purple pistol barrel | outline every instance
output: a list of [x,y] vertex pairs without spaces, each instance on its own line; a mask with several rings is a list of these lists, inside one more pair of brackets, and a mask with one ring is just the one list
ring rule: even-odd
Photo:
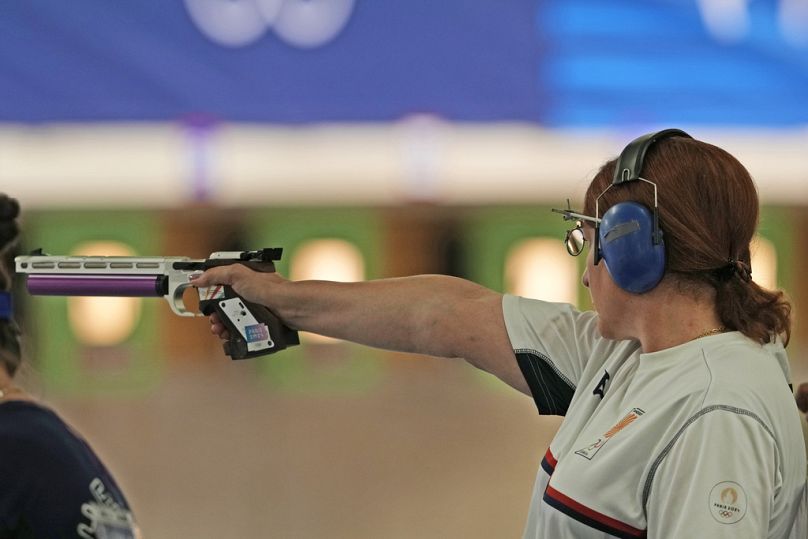
[[33,295],[80,296],[144,297],[162,297],[165,293],[164,277],[160,275],[117,275],[111,276],[89,275],[74,275],[64,274],[58,275],[36,274],[29,274],[27,278],[27,290]]

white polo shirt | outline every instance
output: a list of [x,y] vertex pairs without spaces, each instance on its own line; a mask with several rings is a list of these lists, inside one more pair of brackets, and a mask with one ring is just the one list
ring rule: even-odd
[[665,350],[643,355],[637,341],[613,341],[599,337],[596,313],[576,311],[571,305],[549,303],[506,295],[503,300],[505,321],[514,352],[540,412],[566,416],[545,455],[537,477],[525,533],[525,538],[683,537],[788,538],[806,494],[806,461],[799,414],[789,387],[787,359],[781,344],[761,346],[736,331],[702,338]]

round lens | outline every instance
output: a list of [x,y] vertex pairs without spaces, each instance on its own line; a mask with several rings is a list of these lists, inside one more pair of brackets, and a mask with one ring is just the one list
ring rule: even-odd
[[573,229],[568,231],[565,243],[568,251],[571,255],[576,256],[580,254],[583,250],[585,242],[585,238],[582,230],[579,226]]

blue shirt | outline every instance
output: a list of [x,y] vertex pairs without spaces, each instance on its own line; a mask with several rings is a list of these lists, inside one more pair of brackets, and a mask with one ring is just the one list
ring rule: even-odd
[[125,498],[112,476],[88,444],[51,410],[27,401],[8,401],[0,404],[0,538],[32,538],[133,539],[138,537],[133,517]]

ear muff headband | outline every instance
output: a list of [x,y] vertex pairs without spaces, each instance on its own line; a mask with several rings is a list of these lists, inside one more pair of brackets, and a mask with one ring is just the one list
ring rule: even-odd
[[651,146],[662,139],[677,136],[692,138],[688,133],[678,129],[667,129],[638,137],[627,145],[621,153],[616,165],[613,181],[596,199],[596,217],[600,218],[598,201],[610,188],[632,181],[643,181],[654,187],[654,204],[653,213],[637,202],[626,202],[615,204],[604,215],[602,221],[596,224],[594,242],[594,264],[598,264],[601,258],[605,261],[608,271],[617,285],[630,292],[642,293],[654,288],[664,274],[665,260],[662,233],[659,228],[657,190],[657,185],[641,176],[646,154]]
[[676,136],[692,138],[688,133],[678,129],[667,129],[647,134],[637,138],[628,144],[621,153],[616,166],[614,175],[612,185],[616,185],[635,180],[640,179],[645,158],[647,152],[650,147],[657,142],[662,139]]

